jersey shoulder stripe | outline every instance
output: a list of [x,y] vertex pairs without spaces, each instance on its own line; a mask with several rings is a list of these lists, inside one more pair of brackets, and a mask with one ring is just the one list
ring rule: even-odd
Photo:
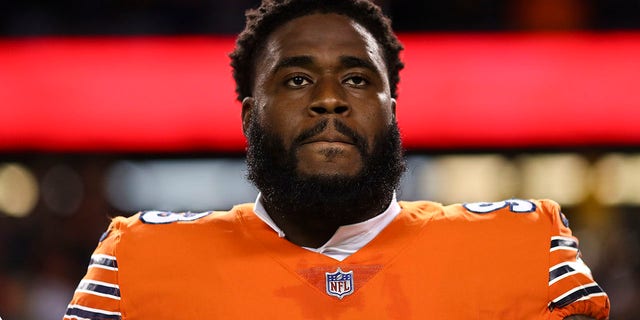
[[79,318],[84,319],[90,319],[113,320],[121,320],[121,316],[122,316],[120,312],[112,312],[104,310],[86,307],[78,305],[70,305],[65,315],[65,319],[75,319]]
[[120,311],[121,294],[118,282],[118,262],[115,254],[117,244],[119,243],[121,235],[118,225],[120,219],[115,218],[112,222],[104,236],[100,240],[97,247],[91,257],[89,263],[86,274],[78,285],[70,302],[64,319],[120,319],[121,316]]
[[82,280],[76,290],[80,292],[83,292],[113,299],[120,300],[120,289],[118,285],[113,284],[99,281],[89,280]]
[[578,249],[578,242],[573,238],[561,236],[552,236],[551,238],[550,251],[561,250],[566,250],[577,251]]
[[556,308],[561,308],[566,306],[572,303],[582,299],[587,298],[594,296],[599,296],[606,295],[603,290],[597,283],[593,282],[593,283],[586,285],[580,286],[566,292],[553,300],[549,305],[549,309],[552,310]]
[[102,254],[93,254],[91,257],[89,265],[88,269],[89,268],[101,268],[109,270],[116,271],[118,270],[118,266],[117,261],[115,256],[113,256]]
[[550,269],[549,274],[549,285],[551,285],[556,282],[573,274],[577,273],[576,269],[572,267],[570,262],[566,262],[555,266]]
[[559,205],[552,201],[545,201],[543,205],[551,218],[551,226],[549,242],[549,297],[550,301],[548,307],[551,312],[555,314],[565,316],[573,314],[584,314],[597,319],[603,319],[607,318],[610,308],[608,297],[604,291],[594,280],[591,271],[581,258],[581,253],[578,240],[571,231],[568,220],[562,213]]

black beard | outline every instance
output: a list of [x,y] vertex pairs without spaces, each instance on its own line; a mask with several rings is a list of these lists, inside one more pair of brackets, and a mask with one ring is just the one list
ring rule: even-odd
[[[390,203],[405,168],[405,164],[398,125],[395,121],[375,138],[373,148],[369,151],[366,140],[337,119],[333,119],[335,129],[353,140],[361,155],[363,167],[355,176],[331,175],[301,175],[296,170],[298,161],[296,155],[298,143],[322,132],[330,119],[325,119],[295,139],[290,151],[286,149],[281,138],[265,129],[253,117],[248,129],[248,147],[247,152],[248,178],[261,191],[265,207],[274,220],[282,221],[312,228],[320,226],[340,226],[364,221],[384,211]],[[273,217],[275,213],[280,217]]]

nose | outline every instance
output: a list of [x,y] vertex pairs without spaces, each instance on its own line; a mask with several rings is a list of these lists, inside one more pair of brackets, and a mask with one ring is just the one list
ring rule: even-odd
[[342,85],[339,81],[324,79],[317,82],[312,94],[312,100],[308,108],[309,113],[313,116],[329,114],[348,115],[351,109],[348,104],[346,97],[346,93]]

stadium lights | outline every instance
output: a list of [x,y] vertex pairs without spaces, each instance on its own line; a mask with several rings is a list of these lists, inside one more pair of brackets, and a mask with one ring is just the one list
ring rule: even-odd
[[27,168],[22,165],[15,163],[7,163],[5,164],[0,164],[0,211],[12,217],[23,218],[29,215],[35,207],[37,203],[39,194],[39,190],[37,181],[33,173]]

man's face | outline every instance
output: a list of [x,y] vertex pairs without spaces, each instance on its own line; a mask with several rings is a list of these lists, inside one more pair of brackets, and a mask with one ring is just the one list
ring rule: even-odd
[[296,158],[296,173],[303,176],[355,176],[363,170],[366,154],[372,151],[376,137],[382,136],[395,121],[395,101],[391,98],[386,68],[380,46],[367,30],[347,17],[335,14],[314,14],[295,19],[279,27],[268,37],[256,63],[254,95],[243,102],[243,125],[246,133],[252,120],[281,140],[286,152],[293,152]]

